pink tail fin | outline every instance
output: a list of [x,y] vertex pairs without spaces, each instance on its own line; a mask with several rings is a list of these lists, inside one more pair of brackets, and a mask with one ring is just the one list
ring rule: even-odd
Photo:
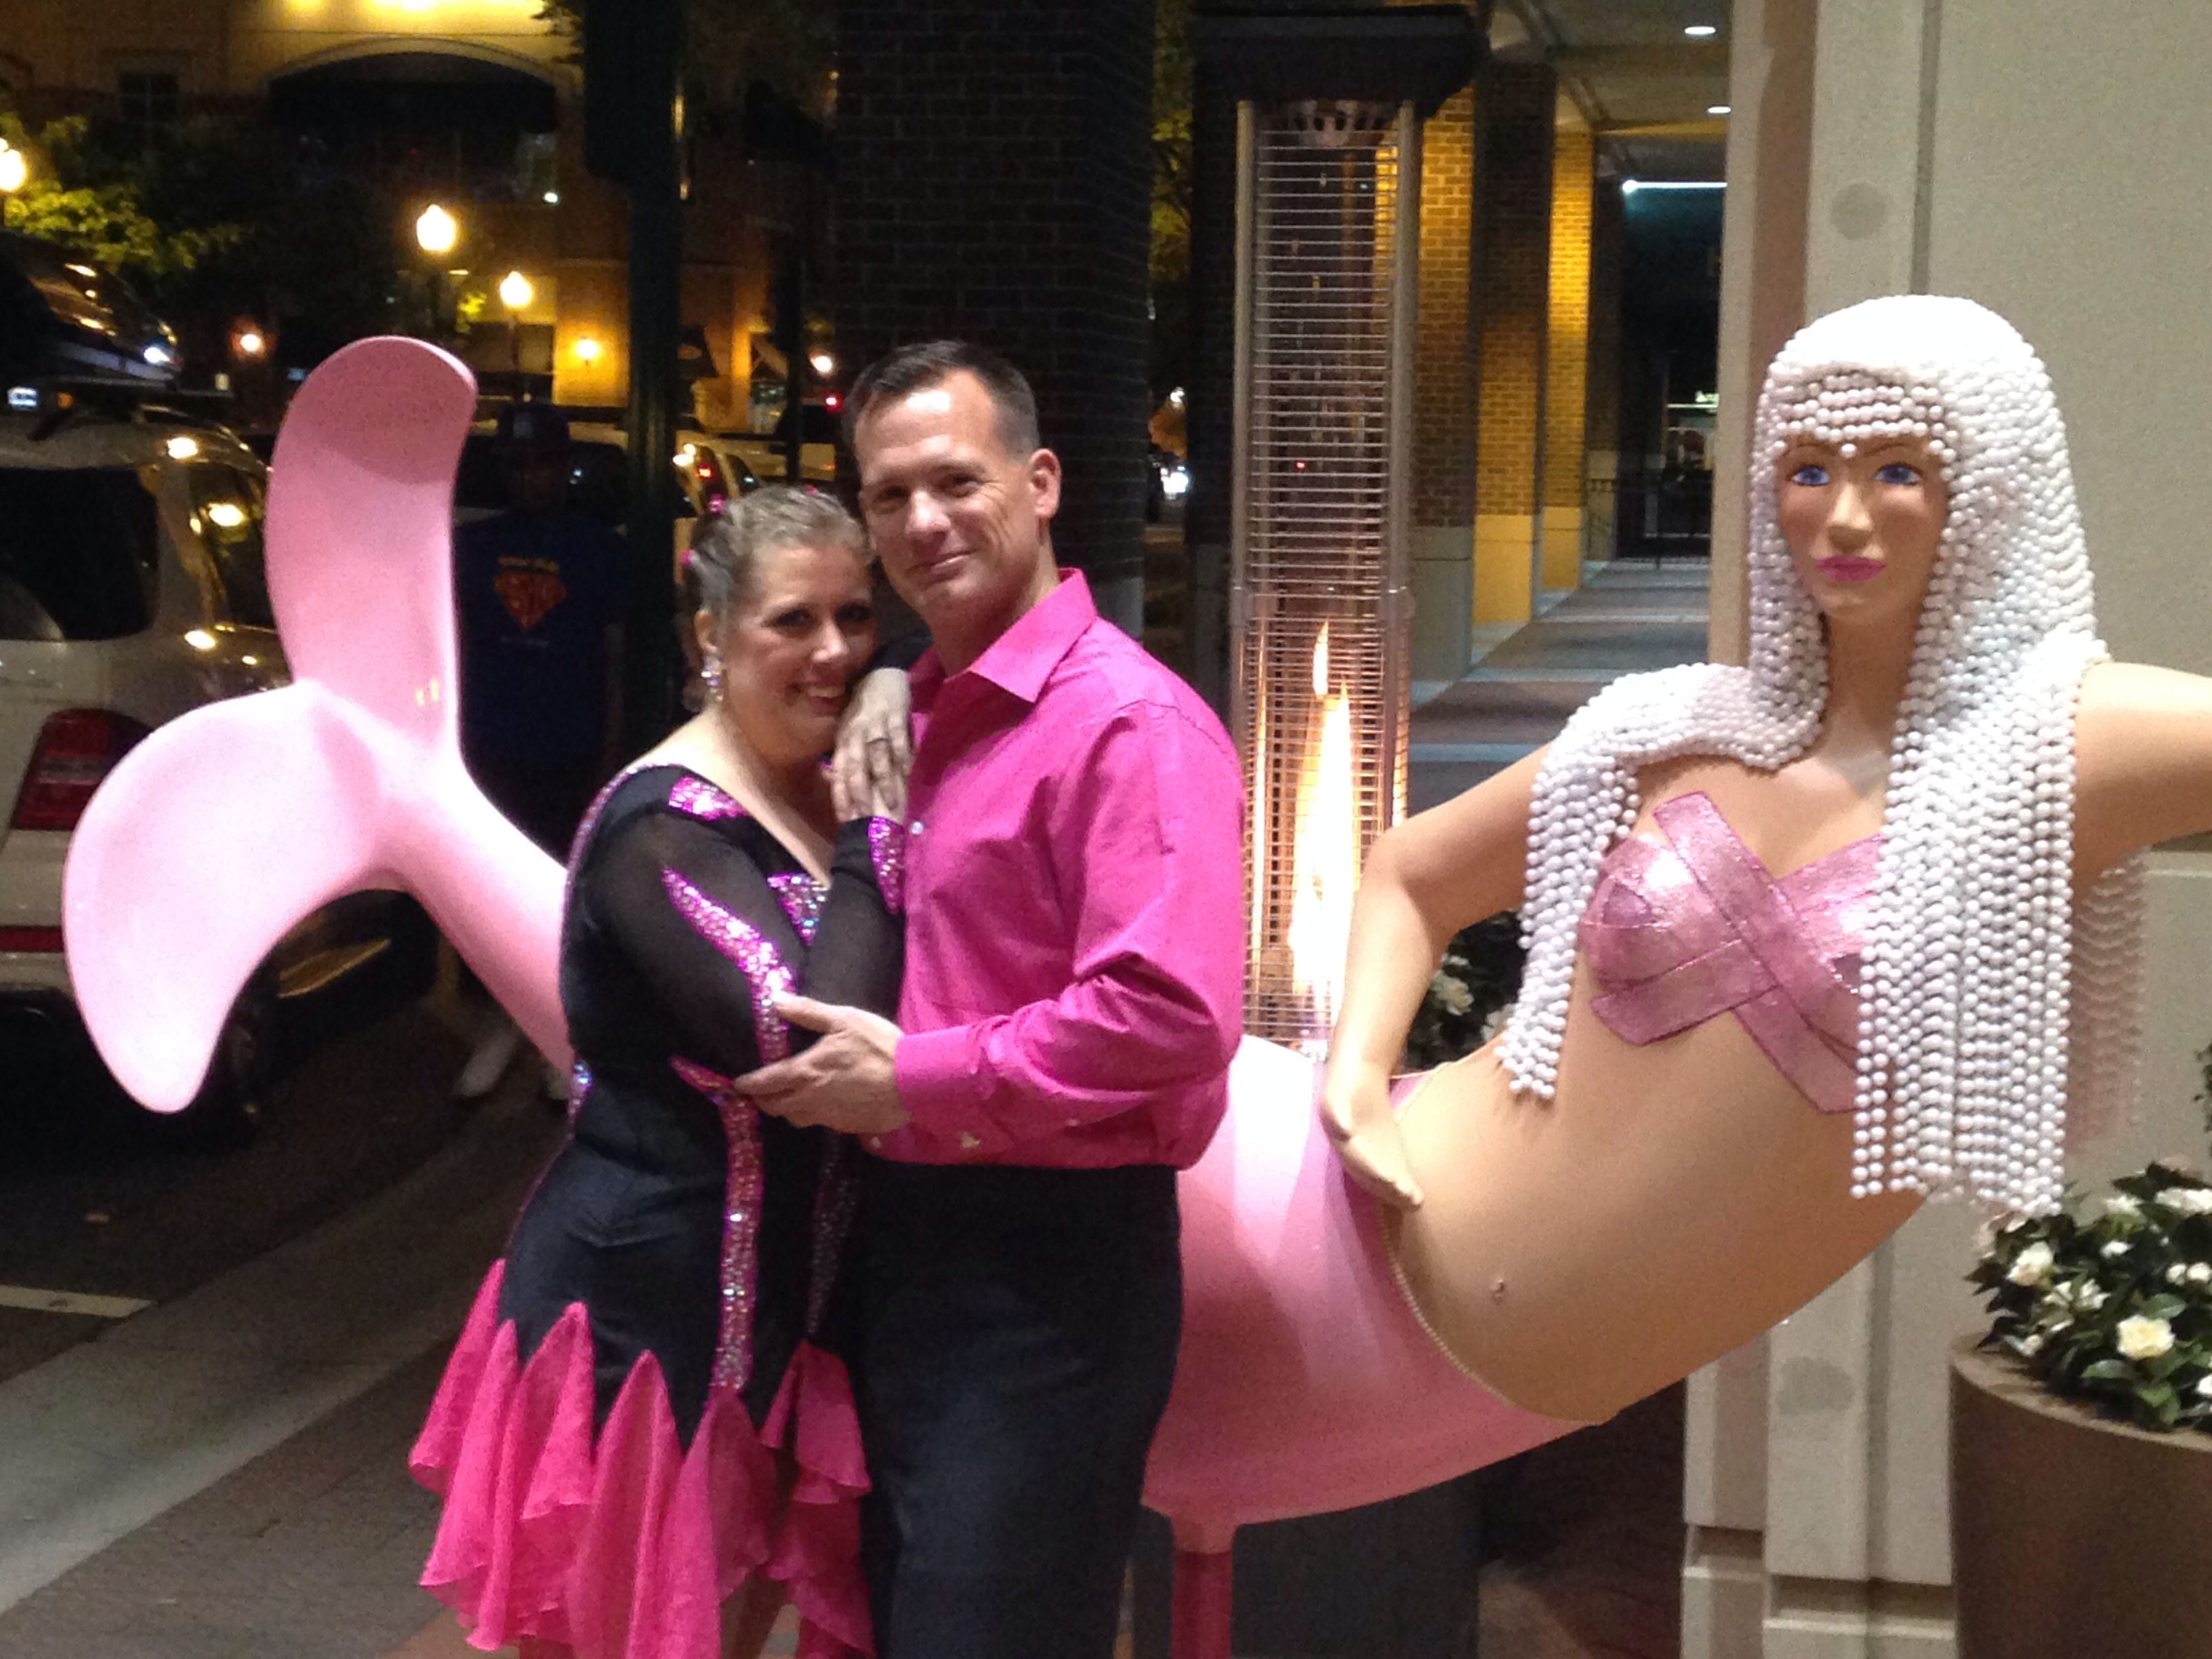
[[181,1108],[195,1093],[228,1008],[258,963],[290,927],[331,897],[365,886],[400,884],[414,891],[541,1047],[558,1056],[568,1052],[555,975],[561,896],[560,869],[486,803],[461,764],[458,738],[449,532],[455,462],[474,407],[473,382],[457,361],[417,341],[378,338],[345,348],[318,370],[296,397],[276,447],[266,536],[271,599],[296,683],[289,688],[194,711],[160,728],[110,775],[73,835],[64,882],[64,927],[73,982],[89,1030],[110,1067],[138,1099],[161,1110]]

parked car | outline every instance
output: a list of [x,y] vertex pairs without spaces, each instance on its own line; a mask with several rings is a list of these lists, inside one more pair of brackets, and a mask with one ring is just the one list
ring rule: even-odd
[[[154,727],[195,706],[284,683],[288,674],[264,585],[262,534],[266,469],[234,434],[198,419],[89,399],[72,406],[34,383],[9,388],[10,410],[0,413],[0,1073],[9,1079],[6,1103],[38,1106],[106,1083],[75,1007],[60,931],[62,872],[71,833],[92,794],[110,769]],[[396,894],[359,895],[311,918],[280,945],[233,1008],[200,1097],[174,1121],[181,1130],[221,1140],[250,1131],[270,1081],[276,1005],[319,991],[399,944],[408,975],[427,980],[436,938],[419,908]]]
[[[611,528],[622,528],[629,508],[628,432],[611,422],[571,418],[570,501],[577,510]],[[678,544],[688,544],[691,519],[715,509],[729,495],[747,494],[760,486],[760,477],[722,441],[695,431],[679,431],[671,465],[678,487]],[[459,523],[505,510],[510,503],[494,447],[494,422],[480,422],[465,437],[456,480],[455,519]]]
[[[836,477],[838,450],[842,442],[842,421],[835,407],[824,403],[808,403],[802,407],[801,481],[826,483]],[[725,448],[742,457],[763,480],[782,481],[787,474],[786,451],[792,418],[787,409],[770,434],[722,434],[719,440]]]

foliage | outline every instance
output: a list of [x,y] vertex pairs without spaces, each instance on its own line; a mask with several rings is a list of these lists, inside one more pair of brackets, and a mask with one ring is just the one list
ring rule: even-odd
[[1152,181],[1151,215],[1151,270],[1155,285],[1181,282],[1188,276],[1191,224],[1193,60],[1188,40],[1191,0],[1156,0],[1152,131]]
[[[684,0],[684,79],[709,104],[734,105],[751,83],[763,82],[811,117],[825,118],[834,100],[835,6],[818,0]],[[543,0],[536,17],[572,44],[571,62],[580,57],[582,18],[588,0]]]
[[2152,1430],[2192,1427],[2212,1432],[2212,1182],[2168,1159],[2114,1182],[2115,1193],[2095,1200],[2071,1194],[2063,1209],[2047,1217],[2008,1216],[1984,1228],[1980,1260],[1969,1275],[1994,1316],[1989,1341],[2014,1353],[2052,1392],[2086,1401]]
[[188,273],[211,255],[235,246],[245,238],[244,227],[232,221],[184,225],[165,222],[147,209],[147,181],[140,169],[118,164],[95,142],[90,123],[82,116],[51,120],[33,134],[14,112],[0,112],[0,134],[31,161],[30,177],[8,206],[7,228],[54,242],[87,259],[157,288],[161,280]]
[[1412,1026],[1406,1047],[1406,1064],[1409,1069],[1430,1069],[1470,1054],[1496,1033],[1518,991],[1522,962],[1517,912],[1504,912],[1462,931],[1448,945]]

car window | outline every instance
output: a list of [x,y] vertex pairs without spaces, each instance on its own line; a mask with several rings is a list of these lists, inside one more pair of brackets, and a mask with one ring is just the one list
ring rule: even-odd
[[[627,520],[627,453],[619,444],[580,439],[571,446],[569,504],[577,513],[618,531]],[[476,516],[507,510],[510,502],[489,433],[472,433],[465,439],[456,477],[455,506],[456,513]],[[690,499],[678,469],[678,516],[690,515]]]
[[77,469],[0,468],[0,638],[97,640],[124,637],[144,629],[153,619],[157,588],[158,515],[153,490],[133,466]]
[[189,468],[194,515],[204,544],[212,560],[228,621],[255,627],[273,628],[275,624],[267,592],[263,529],[265,506],[259,482],[229,467],[210,464]]

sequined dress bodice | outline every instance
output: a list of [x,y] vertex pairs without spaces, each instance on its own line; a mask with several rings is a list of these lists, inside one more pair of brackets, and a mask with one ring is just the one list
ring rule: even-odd
[[1666,843],[1630,835],[1607,851],[1580,927],[1580,946],[1600,988],[1591,1009],[1607,1027],[1630,1043],[1648,1044],[1731,1012],[1778,1068],[1824,1113],[1852,1110],[1861,959],[1873,897],[1881,837],[1867,836],[1778,878],[1735,834],[1708,794],[1693,791],[1671,799],[1653,810]]

